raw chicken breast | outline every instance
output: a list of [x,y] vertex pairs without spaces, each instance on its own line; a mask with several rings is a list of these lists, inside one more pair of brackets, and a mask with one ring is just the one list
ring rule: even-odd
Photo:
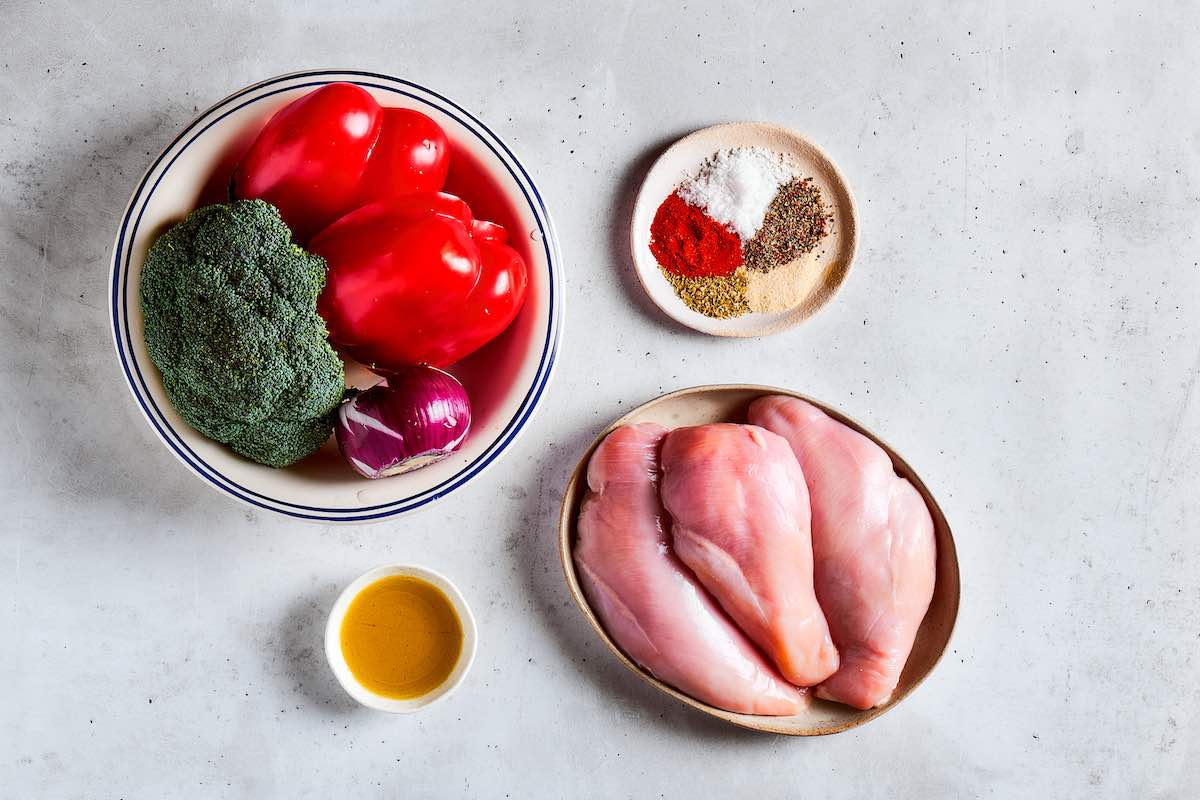
[[803,687],[819,683],[837,670],[839,659],[826,620],[814,592],[809,500],[801,469],[787,442],[778,435],[751,425],[714,424],[672,430],[662,447],[662,501],[673,519],[673,544],[676,555],[693,571],[740,628],[770,657],[786,679]]
[[809,403],[794,398],[776,396],[757,399],[750,407],[749,420],[787,438],[804,470],[812,505],[812,530],[817,598],[825,612],[842,661],[839,670],[815,690],[818,696],[864,709],[884,704],[894,691],[932,597],[935,579],[936,551],[932,521],[924,500],[910,483],[896,475],[888,455],[870,439],[836,421]]
[[784,680],[722,612],[668,547],[669,523],[658,496],[658,454],[666,429],[653,423],[620,427],[604,439],[590,460],[587,474],[589,490],[580,513],[574,559],[585,593],[610,636],[634,660],[658,678],[701,701],[730,711],[766,715],[793,715],[807,706],[807,696]]

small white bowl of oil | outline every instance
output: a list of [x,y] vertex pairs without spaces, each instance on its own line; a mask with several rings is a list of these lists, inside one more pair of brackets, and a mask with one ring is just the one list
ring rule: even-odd
[[474,660],[477,643],[476,622],[464,598],[448,578],[430,569],[413,565],[386,565],[370,570],[348,585],[331,608],[325,635],[325,655],[336,678],[349,695],[367,708],[393,713],[413,713],[447,696],[463,681]]

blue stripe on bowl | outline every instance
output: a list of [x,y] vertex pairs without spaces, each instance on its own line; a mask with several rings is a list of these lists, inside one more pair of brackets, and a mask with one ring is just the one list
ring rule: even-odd
[[[557,245],[549,215],[534,182],[509,148],[484,124],[452,100],[417,84],[381,74],[351,70],[329,70],[296,73],[279,77],[248,87],[226,98],[188,125],[154,162],[141,181],[124,216],[114,251],[112,279],[112,320],[117,353],[131,389],[148,421],[165,444],[191,469],[218,489],[252,505],[303,519],[331,521],[364,521],[397,515],[434,502],[471,480],[501,456],[531,417],[550,379],[556,358],[560,327],[555,270]],[[154,401],[133,351],[127,308],[132,244],[146,206],[174,161],[207,129],[235,111],[277,93],[329,83],[336,79],[297,83],[293,81],[320,76],[350,76],[356,84],[399,94],[438,109],[466,127],[501,161],[517,183],[533,213],[541,234],[550,278],[548,303],[549,313],[542,355],[531,386],[512,420],[476,460],[443,483],[411,497],[376,506],[354,507],[319,507],[294,504],[257,493],[230,480],[196,455],[167,421]],[[287,86],[259,94],[210,120],[173,154],[144,197],[145,187],[162,162],[206,117],[244,96],[287,81]],[[449,108],[393,86],[372,82],[363,78],[390,81],[418,90],[445,103]],[[130,227],[135,208],[139,210]]]

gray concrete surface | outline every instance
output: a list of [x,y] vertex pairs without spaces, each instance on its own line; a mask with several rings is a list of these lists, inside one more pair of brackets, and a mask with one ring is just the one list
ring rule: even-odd
[[[1200,548],[1197,489],[1200,443],[1197,212],[1200,207],[1200,8],[1185,2],[739,4],[558,3],[5,3],[0,32],[0,433],[0,795],[23,798],[298,797],[983,797],[1194,798],[1200,775]],[[409,77],[448,93],[493,125],[524,158],[547,195],[569,265],[566,337],[557,374],[536,423],[503,464],[449,503],[397,522],[351,528],[315,528],[245,509],[207,489],[173,460],[137,414],[115,366],[104,303],[109,251],[119,214],[142,169],[195,113],[238,87],[274,74],[312,66],[357,66]],[[953,650],[929,682],[894,712],[860,730],[821,740],[788,740],[727,729],[640,686],[597,644],[568,600],[552,545],[556,504],[577,452],[612,416],[667,389],[734,380],[788,385],[840,406],[896,443],[939,495],[958,536],[965,596]],[[640,174],[663,145],[699,125],[755,118],[791,125],[825,144],[850,179],[861,206],[861,257],[838,301],[801,329],[764,341],[716,341],[673,327],[640,296],[625,257],[627,216]],[[377,562],[419,560],[453,575],[474,604],[483,636],[475,671],[453,699],[416,717],[396,719],[357,708],[336,686],[321,657],[323,616],[340,586]]]

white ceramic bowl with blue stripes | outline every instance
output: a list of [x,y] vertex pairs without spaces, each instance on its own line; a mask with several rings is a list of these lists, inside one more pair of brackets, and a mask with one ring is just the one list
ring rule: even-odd
[[[498,460],[520,435],[543,398],[552,373],[559,341],[563,291],[561,258],[549,214],[533,179],[509,147],[478,118],[441,94],[403,79],[358,70],[322,70],[296,73],[273,78],[238,91],[200,115],[158,157],[140,181],[121,220],[113,252],[110,297],[113,332],[120,366],[140,410],[163,444],[199,478],[222,493],[256,507],[316,522],[365,522],[403,515],[454,493]],[[287,103],[326,83],[349,81],[369,90],[382,105],[415,108],[441,124],[452,145],[452,170],[464,169],[499,188],[509,207],[500,214],[508,224],[511,242],[526,257],[530,289],[522,313],[499,338],[451,369],[465,384],[473,402],[473,428],[462,448],[446,460],[410,473],[369,482],[346,467],[331,440],[320,453],[282,471],[249,462],[221,445],[209,441],[184,423],[166,398],[159,375],[144,346],[139,291],[142,262],[155,237],[200,204],[223,201],[226,182],[236,160],[272,114]],[[364,387],[378,379],[352,364],[347,380]]]

